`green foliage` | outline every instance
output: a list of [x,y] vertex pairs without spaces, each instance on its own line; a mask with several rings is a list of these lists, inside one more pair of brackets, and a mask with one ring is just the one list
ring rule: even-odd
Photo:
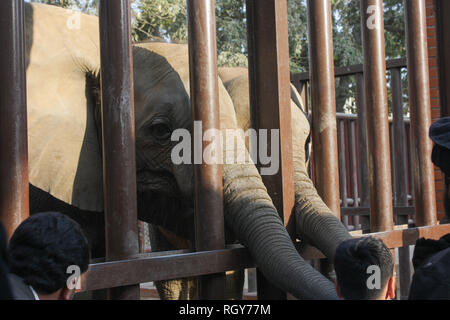
[[[186,0],[132,0],[133,16],[133,30],[132,34],[134,42],[159,39],[171,42],[187,43],[187,29]],[[216,0],[216,14],[218,61],[219,66],[247,66],[247,53],[245,1],[241,0]],[[333,16],[334,62],[336,67],[362,63],[362,49],[360,11],[360,1],[354,0],[331,0]],[[309,70],[308,51],[307,0],[287,0],[288,10],[290,66],[292,72],[305,72]],[[403,0],[384,0],[385,38],[387,59],[397,58],[406,56]],[[354,77],[341,77],[336,80],[336,100],[338,112],[349,111],[354,113],[356,108],[354,100],[356,87]],[[79,8],[82,12],[95,13],[98,0],[32,0],[30,1],[57,5],[69,8]],[[403,76],[403,86],[406,90],[406,77]]]
[[97,9],[98,1],[99,0],[30,0],[27,2],[34,2],[46,4],[59,6],[64,8],[81,10],[80,11],[82,12],[91,14],[95,14]]
[[138,1],[133,1],[134,22],[133,29],[133,41],[139,41],[161,39],[178,42],[185,42],[187,38],[186,9],[186,0],[142,0]]

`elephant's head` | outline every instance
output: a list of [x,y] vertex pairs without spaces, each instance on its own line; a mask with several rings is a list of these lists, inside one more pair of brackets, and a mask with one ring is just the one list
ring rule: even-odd
[[[171,150],[175,143],[169,139],[173,130],[180,128],[191,130],[191,114],[188,95],[189,89],[189,70],[187,46],[161,43],[147,43],[138,45],[134,51],[136,129],[136,143],[138,188],[140,192],[139,205],[139,217],[145,221],[160,225],[179,234],[186,236],[186,226],[193,224],[192,197],[193,184],[192,165],[174,165],[170,158]],[[223,169],[223,179],[225,219],[226,225],[241,242],[247,246],[260,269],[278,286],[303,298],[335,298],[335,293],[332,284],[318,273],[298,255],[269,196],[260,176],[254,164],[228,164],[224,160]],[[219,78],[220,123],[222,131],[239,128],[233,102]],[[245,150],[245,140],[238,140],[234,148]],[[224,158],[226,153],[229,144],[224,144]],[[149,178],[148,183],[138,175]],[[155,202],[164,204],[155,208]],[[155,180],[162,183],[154,184]]]
[[[33,25],[33,42],[27,74],[28,98],[29,167],[30,183],[59,199],[83,210],[103,211],[101,139],[95,114],[97,109],[92,90],[92,83],[99,69],[98,18],[81,14],[81,30],[67,30],[67,20],[72,13],[57,8],[35,5],[33,10],[34,20],[47,22]],[[141,220],[163,226],[187,238],[193,238],[193,171],[191,165],[175,165],[171,160],[171,150],[174,144],[169,138],[174,129],[184,128],[191,131],[191,114],[188,96],[189,90],[188,46],[150,43],[136,46],[134,50],[137,188],[138,192],[138,213]],[[300,257],[290,239],[255,166],[250,164],[223,164],[223,193],[226,225],[249,250],[258,267],[274,284],[300,298],[337,298],[333,285]],[[219,83],[221,130],[237,128],[236,114],[232,102],[223,85]],[[238,147],[245,149],[244,141],[238,140]]]

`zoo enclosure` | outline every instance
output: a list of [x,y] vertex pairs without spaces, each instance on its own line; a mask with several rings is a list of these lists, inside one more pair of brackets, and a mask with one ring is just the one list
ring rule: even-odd
[[[368,231],[369,227],[367,217],[370,211],[368,183],[367,146],[364,119],[364,92],[363,65],[359,64],[350,66],[335,68],[335,78],[353,76],[356,81],[356,94],[354,98],[357,114],[337,113],[337,132],[338,146],[340,198],[342,221],[350,230],[361,229]],[[410,125],[410,119],[403,116],[403,95],[401,73],[407,70],[407,62],[405,58],[386,60],[386,68],[390,75],[390,86],[392,94],[392,117],[389,117],[389,137],[391,149],[390,160],[392,164],[391,176],[393,183],[394,215],[396,224],[404,224],[408,222],[408,216],[414,216],[413,197],[413,177],[411,164]],[[291,81],[301,94],[307,111],[311,116],[309,72],[291,74]],[[315,171],[310,167],[310,174]]]
[[[110,298],[131,299],[140,297],[138,283],[159,280],[202,275],[201,298],[207,299],[223,297],[224,271],[252,267],[254,263],[245,248],[239,245],[225,247],[223,241],[223,206],[220,198],[205,197],[201,190],[221,190],[221,166],[197,166],[195,170],[197,211],[196,228],[197,252],[180,251],[138,254],[135,181],[132,63],[130,33],[130,6],[128,0],[100,0],[100,30],[102,70],[102,89],[116,94],[103,96],[104,170],[105,221],[107,250],[105,261],[93,263],[82,279],[82,290],[112,288]],[[408,66],[411,108],[411,139],[414,176],[415,228],[394,229],[386,89],[386,71],[383,35],[383,13],[381,0],[361,0],[364,56],[363,74],[364,82],[364,109],[359,115],[366,131],[369,184],[370,214],[369,225],[371,234],[382,239],[389,248],[401,248],[414,244],[418,237],[437,238],[450,231],[449,225],[437,226],[432,167],[430,157],[431,143],[427,135],[430,122],[426,44],[425,0],[405,1],[408,31]],[[250,90],[253,128],[258,129],[281,129],[280,171],[278,175],[264,178],[264,182],[285,225],[294,240],[292,208],[294,203],[289,83],[286,0],[247,0]],[[24,0],[6,0],[0,2],[0,91],[0,217],[10,235],[20,222],[28,216],[28,186],[25,61],[24,48]],[[308,12],[310,55],[310,80],[313,127],[314,176],[319,193],[338,218],[347,211],[340,208],[337,128],[335,111],[333,51],[331,32],[331,9],[329,0],[308,0]],[[188,0],[189,40],[191,67],[191,99],[195,120],[203,120],[203,131],[218,125],[217,82],[214,7],[213,0]],[[259,276],[258,281],[258,297],[286,299],[286,295]],[[324,257],[316,250],[308,247],[300,252],[305,259]],[[365,27],[368,19],[375,19],[375,28]],[[117,190],[118,185],[128,185],[127,190]],[[398,199],[396,206],[405,205]],[[200,230],[214,230],[206,234]],[[118,123],[117,118],[127,119]]]

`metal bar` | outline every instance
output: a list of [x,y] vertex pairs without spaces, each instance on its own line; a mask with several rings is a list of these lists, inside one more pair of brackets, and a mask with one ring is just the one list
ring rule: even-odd
[[[102,112],[103,148],[103,168],[106,248],[106,256],[109,261],[124,259],[139,252],[137,222],[136,183],[134,125],[133,64],[132,62],[130,5],[129,0],[115,1],[101,0],[99,4],[100,29]],[[109,289],[109,299],[139,299],[139,286],[134,285],[127,287]]]
[[233,245],[225,249],[210,251],[193,252],[179,251],[159,252],[142,254],[137,257],[114,262],[101,262],[90,265],[88,270],[81,278],[81,291],[97,290],[114,286],[121,286],[147,282],[198,276],[211,274],[224,273],[225,271],[256,267],[248,251],[245,247],[238,245]]
[[361,15],[364,61],[365,104],[367,109],[367,129],[369,181],[371,214],[370,219],[370,228],[372,232],[391,230],[393,226],[392,192],[390,154],[388,110],[387,97],[385,51],[383,8],[382,0],[361,0]]
[[[401,75],[401,69],[391,69],[391,76],[392,99],[393,113],[393,138],[394,160],[393,165],[395,174],[394,179],[394,206],[407,206],[407,174],[405,165],[406,161],[405,133],[405,129],[403,113],[403,107]],[[407,223],[407,221],[397,221],[398,224],[402,224]]]
[[[359,196],[358,187],[358,174],[357,169],[358,171],[357,158],[357,150],[356,127],[356,121],[350,119],[350,132],[349,139],[351,167],[351,180],[352,194],[354,201],[353,207],[359,207],[360,203],[358,200]],[[353,217],[353,222],[355,229],[359,229],[360,225],[359,220],[360,222],[359,216]]]
[[[391,70],[392,105],[393,113],[393,129],[392,127],[393,141],[394,191],[394,206],[401,206],[405,207],[408,205],[407,194],[407,178],[406,165],[405,130],[403,115],[402,87],[401,70],[398,68]],[[404,301],[408,296],[411,278],[410,255],[409,246],[398,248],[399,268],[400,298]],[[408,224],[408,216],[400,215],[395,215],[396,224]]]
[[[370,216],[370,208],[368,207],[350,207],[344,208],[345,207],[341,208],[341,215],[344,216],[357,216],[366,217]],[[399,216],[403,216],[414,215],[415,211],[414,207],[410,206],[401,206],[399,207],[394,207],[394,215]]]
[[[280,165],[277,173],[273,175],[262,175],[263,181],[274,204],[293,240],[295,239],[295,227],[293,211],[294,203],[294,192],[291,119],[289,56],[287,14],[287,0],[269,0],[265,1],[247,0],[246,7],[248,34],[251,117],[252,127],[256,130],[264,129],[273,130],[279,130]],[[286,295],[268,281],[264,281],[262,274],[258,271],[258,298],[263,299],[286,299]]]
[[[367,138],[366,131],[367,115],[364,94],[364,77],[362,73],[358,73],[356,76],[356,101],[358,117],[358,151],[359,173],[360,207],[370,207],[370,199],[368,171],[367,146]],[[367,231],[370,227],[370,220],[366,217],[361,217],[361,228]]]
[[[220,130],[217,59],[215,9],[214,0],[194,0],[187,3],[189,37],[190,91],[193,121],[201,121],[203,133],[208,130],[213,129]],[[223,249],[225,245],[223,203],[222,168],[221,164],[207,164],[194,164],[195,183],[195,246],[197,251]],[[199,282],[199,299],[223,299],[225,290],[225,273],[202,277]],[[203,142],[205,148],[208,142]],[[218,148],[223,147],[218,144]]]
[[309,66],[310,66],[312,117],[313,126],[312,139],[314,151],[314,166],[315,184],[319,194],[326,204],[337,218],[340,218],[338,149],[336,119],[335,90],[335,80],[333,54],[332,24],[331,13],[331,4],[329,0],[308,0]]
[[[345,208],[348,207],[347,200],[348,196],[347,189],[347,176],[346,157],[347,149],[345,131],[345,120],[338,120],[338,128],[339,132],[338,136],[339,144],[339,152],[338,156],[339,162],[339,184],[342,203],[341,206]],[[348,220],[349,222],[348,216],[343,216],[341,220],[342,220],[346,228],[348,228]]]
[[430,92],[429,83],[428,56],[427,35],[426,12],[425,0],[409,0],[404,2],[405,6],[406,34],[407,38],[408,73],[410,109],[411,117],[411,126],[412,150],[414,170],[413,169],[414,181],[414,201],[416,209],[415,223],[417,226],[432,225],[437,224],[434,172],[433,165],[431,159],[432,143],[428,136],[428,131],[431,124]]
[[[363,64],[358,64],[354,65],[340,67],[337,67],[334,69],[335,77],[338,77],[354,75],[363,72]],[[396,59],[392,59],[386,60],[386,69],[399,68],[403,68],[407,66],[406,58],[400,58]],[[303,72],[301,73],[295,73],[291,75],[292,81],[306,81],[310,80],[310,72]]]
[[441,116],[446,117],[450,116],[450,21],[448,18],[450,15],[450,2],[447,0],[436,0],[436,12],[437,18],[438,52],[439,74],[439,94],[441,109]]
[[0,3],[0,121],[0,220],[5,228],[9,239],[16,228],[29,214],[28,153],[27,130],[26,79],[25,51],[24,16],[24,0],[7,0]]
[[[122,286],[146,282],[163,280],[171,278],[182,278],[246,268],[251,268],[255,266],[247,249],[239,245],[232,245],[223,250],[196,252],[184,252],[176,251],[151,253],[140,255],[131,259],[113,262],[101,262],[90,265],[88,271],[81,276],[81,291],[97,290],[114,286]],[[423,237],[430,239],[437,239],[450,232],[450,224],[431,226],[398,230],[368,234],[354,234],[354,237],[373,236],[382,240],[390,249],[409,245],[414,245],[417,239]],[[323,259],[324,255],[314,247],[304,246],[298,249],[304,260]],[[117,274],[122,275],[117,278]]]

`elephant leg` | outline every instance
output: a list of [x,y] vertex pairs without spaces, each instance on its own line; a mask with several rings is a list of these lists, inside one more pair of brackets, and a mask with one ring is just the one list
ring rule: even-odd
[[226,274],[226,284],[225,299],[228,300],[242,300],[243,294],[243,290],[245,279],[245,270],[241,269],[242,270],[237,270],[227,271]]
[[[154,282],[161,300],[188,300],[197,299],[197,286],[195,276],[190,278],[187,278],[171,280],[159,281]],[[166,239],[171,235],[167,232],[163,233],[159,227],[151,224],[149,224],[150,243],[153,252],[162,251],[166,251],[182,249],[187,249],[187,243],[177,243],[177,247],[172,243],[176,241]]]

